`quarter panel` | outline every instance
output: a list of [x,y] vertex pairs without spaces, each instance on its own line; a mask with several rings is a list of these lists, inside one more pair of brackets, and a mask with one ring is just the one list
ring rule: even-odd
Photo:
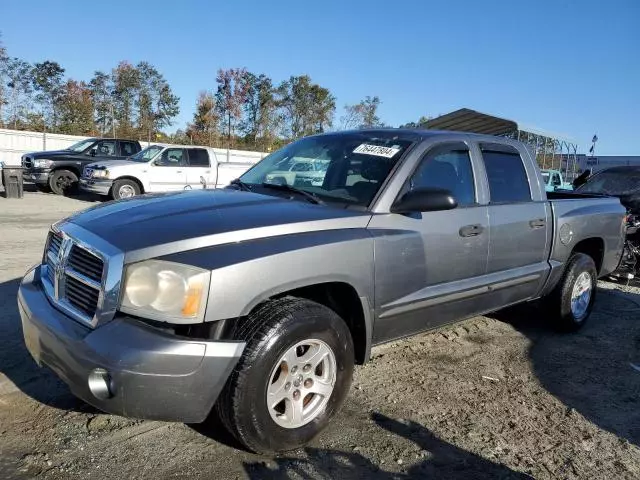
[[[601,238],[604,243],[604,256],[600,276],[610,273],[617,268],[621,256],[625,238],[624,229],[624,221],[625,210],[617,198],[579,198],[573,199],[551,200],[554,219],[554,236],[552,244],[551,260],[563,264],[567,261],[574,247],[582,240],[590,238]],[[571,239],[564,244],[560,239],[561,228],[571,232]]]

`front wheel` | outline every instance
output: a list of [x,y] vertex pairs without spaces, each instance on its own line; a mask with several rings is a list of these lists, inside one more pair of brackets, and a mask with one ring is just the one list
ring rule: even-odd
[[140,188],[136,182],[128,179],[123,179],[121,180],[116,180],[113,184],[111,191],[111,197],[115,200],[134,197],[140,194]]
[[580,253],[573,253],[569,259],[562,277],[552,292],[544,300],[544,305],[554,326],[560,330],[567,331],[575,331],[579,329],[585,324],[591,313],[595,299],[597,284],[597,271],[594,261],[590,256]]
[[248,449],[258,453],[272,453],[290,450],[305,445],[324,429],[343,403],[351,384],[354,362],[353,342],[349,329],[343,320],[329,308],[309,300],[288,297],[268,302],[258,308],[239,325],[234,338],[248,341],[244,354],[228,381],[217,403],[218,415],[231,433]]
[[49,178],[49,186],[52,192],[57,195],[62,195],[73,192],[77,188],[78,182],[78,177],[74,172],[67,170],[55,170]]

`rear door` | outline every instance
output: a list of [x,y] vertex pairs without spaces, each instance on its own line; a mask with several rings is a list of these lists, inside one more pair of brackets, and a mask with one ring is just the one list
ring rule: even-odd
[[213,188],[215,187],[215,175],[212,175],[211,161],[208,150],[204,148],[187,148],[188,158],[188,167],[186,170],[186,180],[187,188],[195,189],[202,188],[202,181],[206,182],[207,186]]
[[187,169],[187,153],[185,148],[166,148],[150,166],[149,171],[149,191],[153,192],[176,191],[182,190],[186,187]]
[[539,285],[545,280],[548,270],[548,247],[551,224],[551,214],[550,207],[537,184],[537,173],[532,161],[524,162],[522,156],[527,154],[509,145],[485,143],[479,145],[486,174],[489,192],[489,216],[490,232],[488,265],[487,274],[493,276],[503,294],[500,298],[496,298],[502,306],[530,298],[537,293]]

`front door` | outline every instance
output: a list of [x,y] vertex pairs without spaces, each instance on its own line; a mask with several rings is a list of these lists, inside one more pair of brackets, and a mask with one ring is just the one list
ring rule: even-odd
[[186,179],[187,159],[186,150],[181,148],[167,148],[160,154],[159,158],[152,163],[149,169],[149,192],[179,191],[184,189],[186,185]]
[[486,272],[489,240],[488,206],[478,204],[474,168],[469,148],[464,143],[448,143],[435,146],[424,155],[416,169],[401,191],[399,196],[414,188],[436,187],[450,190],[458,202],[458,207],[447,211],[418,213],[408,215],[392,214],[374,215],[369,226],[374,237],[375,261],[375,300],[378,319],[374,331],[374,342],[380,342],[422,331],[474,313],[482,305],[477,305],[474,298]]

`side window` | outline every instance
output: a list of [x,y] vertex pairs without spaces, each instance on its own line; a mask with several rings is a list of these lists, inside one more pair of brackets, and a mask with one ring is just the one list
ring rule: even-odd
[[475,191],[473,171],[469,151],[465,145],[444,145],[436,147],[427,153],[410,179],[407,190],[422,188],[438,188],[450,190],[460,206],[469,206],[475,204]]
[[186,165],[186,157],[184,149],[174,148],[169,148],[164,151],[157,162],[158,165],[163,166],[172,166],[177,167]]
[[92,148],[96,150],[96,156],[117,156],[116,149],[116,140],[104,140],[99,142]]
[[188,149],[189,161],[189,166],[196,167],[209,167],[210,163],[209,156],[207,150],[203,149],[193,148],[195,149]]
[[553,182],[553,185],[557,186],[561,185],[562,182],[561,182],[559,174],[555,173],[557,174],[554,174],[552,182]]
[[492,150],[491,147],[482,147],[482,154],[487,174],[489,184],[491,203],[507,203],[526,202],[532,200],[528,179],[522,159],[517,151],[513,150]]
[[133,142],[122,141],[120,142],[121,154],[123,156],[130,156],[134,155],[137,151],[136,146]]

